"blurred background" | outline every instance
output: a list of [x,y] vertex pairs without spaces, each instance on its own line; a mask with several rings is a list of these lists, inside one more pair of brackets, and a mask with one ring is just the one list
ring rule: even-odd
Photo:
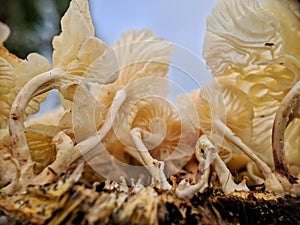
[[[175,44],[175,52],[172,59],[173,65],[170,69],[169,76],[176,84],[180,84],[184,91],[190,91],[198,88],[209,81],[210,77],[209,71],[206,70],[204,61],[202,58],[202,48],[206,23],[206,18],[210,13],[217,0],[189,0],[185,1],[179,0],[126,0],[122,1],[118,0],[89,0],[91,13],[97,36],[110,45],[113,45],[114,41],[118,40],[123,32],[134,29],[150,28],[159,36]],[[52,48],[51,43],[53,36],[60,32],[60,20],[69,5],[70,0],[0,0],[0,20],[10,26],[11,30],[11,35],[5,44],[8,49],[19,57],[24,58],[31,52],[37,52],[51,60]],[[53,107],[57,102],[55,92],[50,94],[48,101],[42,105],[44,108]]]

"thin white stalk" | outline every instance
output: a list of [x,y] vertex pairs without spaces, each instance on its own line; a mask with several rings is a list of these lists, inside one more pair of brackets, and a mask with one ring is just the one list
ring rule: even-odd
[[195,155],[197,159],[199,162],[199,171],[202,172],[206,170],[212,163],[218,154],[218,150],[217,149],[210,141],[207,136],[207,135],[203,134],[198,140],[198,143],[195,149]]
[[102,142],[103,139],[107,136],[108,132],[112,129],[113,123],[114,122],[118,112],[120,108],[124,102],[126,98],[126,92],[123,90],[119,90],[116,94],[110,107],[106,115],[105,121],[104,122],[100,129],[99,129],[95,135],[91,136],[77,144],[74,148],[74,159],[78,159],[83,155],[87,154],[98,145]]
[[15,157],[19,162],[21,167],[26,164],[32,162],[31,156],[29,150],[26,138],[24,126],[24,119],[25,111],[26,107],[31,99],[42,86],[45,92],[52,89],[52,85],[55,80],[63,76],[64,71],[60,69],[55,69],[50,71],[43,73],[29,80],[19,92],[14,101],[11,108],[9,120],[9,125],[10,139],[13,157]]
[[96,135],[92,136],[78,144],[74,147],[70,138],[65,133],[62,137],[60,133],[60,141],[57,147],[64,150],[59,151],[55,161],[45,169],[36,177],[32,180],[34,176],[33,169],[34,164],[32,160],[26,138],[24,124],[24,117],[25,109],[31,98],[48,91],[56,87],[55,81],[64,75],[64,71],[60,69],[55,69],[39,75],[30,80],[19,92],[12,106],[9,122],[9,127],[13,158],[17,159],[17,166],[19,169],[20,176],[7,187],[8,192],[13,193],[18,190],[22,190],[29,184],[32,182],[36,184],[47,183],[55,179],[56,174],[58,175],[63,172],[64,172],[68,165],[80,158],[84,154],[88,153],[98,145],[99,145],[112,127],[114,121],[118,111],[126,98],[126,93],[122,90],[117,92],[113,102],[103,125]]
[[121,106],[124,102],[126,98],[126,93],[125,91],[121,89],[122,90],[117,91],[116,95],[115,95],[112,103],[111,106],[108,111],[104,122],[101,128],[98,132],[99,138],[101,141],[105,138],[112,127],[114,121]]
[[[67,143],[71,143],[71,139],[66,135],[64,133],[64,137],[62,137],[63,142],[59,145],[63,145],[65,141],[65,147],[61,148],[65,150],[60,154],[64,156],[62,157],[60,156],[59,158],[65,158],[63,159],[57,159],[49,166],[50,170],[55,171],[56,174],[64,172],[65,167],[63,164],[64,159],[68,165],[77,160],[81,157],[89,153],[99,145],[106,136],[112,127],[117,113],[122,105],[126,98],[126,94],[123,90],[117,91],[117,93],[108,112],[106,116],[105,122],[96,134],[87,138],[74,146],[72,141],[72,146]],[[97,152],[97,154],[101,154],[101,152]],[[71,156],[68,154],[72,152]],[[72,151],[68,151],[71,149],[72,147]],[[47,174],[47,171],[43,172]],[[68,149],[66,146],[69,146]]]
[[144,144],[142,140],[140,128],[135,128],[130,131],[130,133],[131,137],[136,147],[140,154],[142,162],[141,163],[145,166],[146,166],[153,178],[154,178],[155,182],[159,182],[161,184],[161,188],[165,190],[171,190],[172,187],[168,182],[165,176],[164,171],[164,163],[154,159],[153,158]]
[[217,126],[220,130],[224,132],[226,138],[229,140],[238,147],[242,151],[253,161],[254,161],[258,168],[262,173],[266,180],[265,181],[266,190],[271,191],[273,191],[279,194],[283,194],[284,192],[282,185],[280,183],[275,175],[267,164],[262,160],[253,152],[251,148],[250,148],[244,143],[242,141],[239,137],[235,136],[233,132],[221,121],[220,120],[216,120],[215,122]]
[[276,113],[276,114],[273,126],[272,135],[272,144],[274,163],[276,172],[284,176],[288,179],[291,184],[296,183],[296,179],[290,174],[288,162],[285,155],[284,146],[284,137],[285,131],[289,124],[295,118],[300,118],[300,81],[298,81],[284,98],[280,104]]
[[[236,184],[233,180],[233,178],[229,170],[226,165],[220,157],[218,153],[218,149],[213,145],[206,135],[202,135],[199,139],[199,146],[203,149],[205,156],[206,157],[199,157],[199,154],[195,154],[199,162],[200,169],[202,164],[207,165],[203,168],[206,169],[211,163],[215,166],[215,170],[222,186],[222,190],[224,191],[225,195],[234,191],[249,191],[249,189],[244,185]],[[205,163],[200,164],[202,163],[200,162],[205,161]],[[198,151],[199,153],[199,148]]]
[[214,162],[215,170],[222,186],[222,189],[226,195],[235,191],[249,191],[248,187],[246,185],[242,184],[236,184],[233,180],[233,178],[229,170],[226,165],[220,157],[218,154]]

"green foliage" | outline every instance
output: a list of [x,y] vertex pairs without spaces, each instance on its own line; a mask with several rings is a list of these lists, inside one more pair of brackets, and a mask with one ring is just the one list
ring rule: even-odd
[[24,58],[31,52],[36,52],[48,56],[51,54],[51,41],[54,35],[58,34],[60,29],[59,22],[61,17],[68,7],[70,0],[0,0],[0,20],[8,25],[11,29],[11,34],[9,38],[5,43],[5,45],[8,49],[19,57]]

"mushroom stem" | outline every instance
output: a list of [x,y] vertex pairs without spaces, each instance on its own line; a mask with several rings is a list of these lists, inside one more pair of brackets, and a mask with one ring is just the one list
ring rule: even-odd
[[139,152],[141,159],[140,158],[142,164],[146,166],[155,181],[158,181],[161,185],[162,189],[167,190],[171,190],[172,186],[168,183],[163,170],[164,170],[164,162],[153,159],[148,150],[144,144],[142,140],[141,133],[142,132],[140,128],[133,128],[130,132],[131,137],[135,145]]
[[[222,190],[223,190],[226,195],[235,191],[249,191],[249,190],[246,185],[242,184],[236,184],[233,180],[232,176],[229,170],[226,165],[220,157],[217,149],[210,141],[206,135],[202,135],[199,139],[200,146],[201,146],[205,153],[207,155],[210,151],[213,157],[209,157],[208,161],[213,161],[213,164],[215,167],[216,172],[222,186]],[[203,159],[201,159],[200,164],[201,166],[201,161],[203,161]],[[204,160],[206,160],[205,157]],[[198,157],[197,158],[199,161]]]
[[[26,106],[33,97],[46,92],[54,88],[56,88],[55,83],[56,80],[61,78],[65,73],[65,71],[61,69],[53,69],[53,70],[40,74],[29,81],[19,92],[12,106],[10,114],[9,123],[10,138],[12,150],[13,158],[17,159],[20,176],[8,187],[10,194],[21,188],[26,187],[34,176],[33,169],[34,164],[32,160],[28,145],[26,139],[24,124],[24,117]],[[112,104],[106,116],[106,119],[103,125],[96,135],[92,136],[78,144],[74,148],[73,143],[70,145],[69,137],[65,134],[63,136],[60,134],[61,143],[57,143],[58,146],[65,146],[54,162],[49,166],[40,174],[34,179],[34,183],[43,183],[53,181],[55,174],[53,173],[59,174],[63,172],[67,165],[68,165],[80,158],[83,154],[87,153],[98,145],[105,137],[111,128],[114,120],[118,111],[126,97],[126,93],[122,90],[118,91]],[[74,149],[71,156],[69,153],[71,148]],[[51,170],[52,176],[48,175]],[[69,144],[69,148],[65,148]]]
[[220,130],[224,132],[226,138],[229,140],[248,156],[251,160],[253,160],[258,167],[258,168],[262,173],[266,180],[265,182],[266,190],[271,191],[273,191],[279,194],[283,194],[284,192],[283,188],[279,181],[275,175],[265,162],[260,159],[239,137],[235,136],[231,129],[224,124],[221,120],[216,120],[215,122],[217,126]]
[[226,166],[226,165],[220,157],[218,154],[214,162],[215,169],[218,176],[221,184],[222,185],[222,189],[226,195],[235,191],[249,191],[248,187],[244,184],[243,183],[239,184],[236,184],[233,180],[233,178],[229,170]]
[[288,179],[291,184],[296,183],[297,179],[290,174],[289,169],[288,163],[285,155],[284,146],[284,137],[285,131],[290,122],[295,118],[300,118],[300,81],[298,81],[284,98],[281,103],[276,113],[275,119],[273,124],[272,137],[273,158],[276,172],[284,176]]
[[105,121],[104,122],[100,129],[99,129],[95,135],[91,136],[77,144],[74,148],[74,156],[73,156],[75,160],[79,159],[81,156],[87,154],[98,145],[99,145],[106,136],[111,129],[115,120],[117,114],[121,106],[125,100],[126,98],[126,92],[123,90],[119,90],[116,94],[110,107],[106,115]]
[[27,105],[31,99],[40,88],[43,88],[44,92],[48,91],[48,90],[52,89],[52,85],[55,80],[60,78],[64,73],[64,71],[60,69],[53,69],[53,70],[43,73],[35,77],[27,82],[24,87],[20,90],[13,103],[11,108],[9,120],[9,125],[10,139],[13,157],[15,157],[19,162],[21,167],[26,164],[32,162],[31,156],[29,150],[27,143],[26,138],[24,127],[24,119],[25,109]]
[[105,120],[101,128],[98,132],[99,137],[101,141],[105,138],[112,127],[113,123],[115,120],[117,114],[121,106],[124,102],[126,98],[126,92],[122,89],[118,91],[117,92],[112,102],[111,106],[108,111],[106,115]]
[[212,163],[218,154],[218,151],[205,134],[203,134],[198,140],[198,144],[196,147],[195,151],[195,155],[197,159],[199,162],[199,171],[202,172],[208,168]]

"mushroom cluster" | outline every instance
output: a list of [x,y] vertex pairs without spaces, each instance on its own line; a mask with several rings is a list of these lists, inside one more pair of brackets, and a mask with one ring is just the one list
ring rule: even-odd
[[[178,96],[178,102],[172,103],[169,98],[171,84],[167,75],[173,49],[172,44],[158,37],[151,30],[127,31],[112,48],[95,36],[87,0],[72,0],[69,8],[61,20],[61,34],[53,38],[53,49],[52,64],[45,58],[35,53],[30,54],[25,61],[10,53],[3,45],[11,30],[4,24],[0,23],[0,152],[0,191],[10,194],[26,190],[29,185],[40,185],[56,182],[61,175],[85,163],[83,177],[87,183],[109,179],[129,184],[135,179],[143,179],[144,185],[155,185],[158,189],[174,191],[180,198],[190,198],[210,185],[210,173],[215,172],[222,190],[226,194],[236,191],[247,191],[251,188],[264,186],[266,190],[281,195],[287,194],[300,195],[300,189],[296,178],[300,177],[299,148],[300,90],[298,44],[300,21],[296,1],[273,0],[264,1],[221,0],[208,18],[203,55],[212,74],[213,81],[198,90]],[[58,89],[61,103],[58,108],[36,118],[29,117],[39,111],[40,104],[52,89]],[[96,177],[90,176],[93,171],[98,173]]]

